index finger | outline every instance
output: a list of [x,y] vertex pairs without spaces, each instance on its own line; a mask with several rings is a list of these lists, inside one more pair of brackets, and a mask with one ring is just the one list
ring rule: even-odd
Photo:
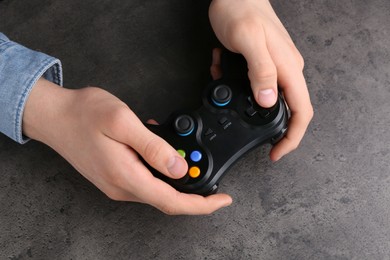
[[280,74],[279,83],[284,92],[284,96],[291,112],[291,115],[286,136],[273,147],[270,153],[270,157],[272,161],[276,161],[288,153],[297,148],[302,139],[313,116],[313,109],[310,100],[310,98],[303,72],[298,69],[293,69],[289,66],[290,70],[286,71],[280,70]]

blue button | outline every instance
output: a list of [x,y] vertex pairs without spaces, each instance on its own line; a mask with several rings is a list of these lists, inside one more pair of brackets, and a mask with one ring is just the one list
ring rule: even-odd
[[196,150],[194,151],[190,154],[191,161],[192,160],[194,162],[199,162],[201,160],[202,156],[201,152],[200,152]]

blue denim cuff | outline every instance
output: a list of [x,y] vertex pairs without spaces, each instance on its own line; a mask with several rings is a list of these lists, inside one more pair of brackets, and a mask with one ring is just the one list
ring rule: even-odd
[[22,144],[28,141],[27,137],[22,134],[22,123],[23,113],[26,102],[33,87],[39,78],[42,77],[58,85],[63,86],[61,62],[57,59],[40,52],[34,51],[23,46],[8,39],[4,34],[0,33],[0,131],[14,140]]

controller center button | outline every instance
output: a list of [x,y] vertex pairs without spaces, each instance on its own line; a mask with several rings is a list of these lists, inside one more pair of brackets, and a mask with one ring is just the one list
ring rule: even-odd
[[207,137],[208,141],[211,141],[215,139],[216,137],[217,136],[211,128],[209,128],[204,132],[204,136]]
[[218,124],[224,125],[228,120],[228,118],[227,117],[223,117],[221,118],[220,118],[218,122],[220,123]]
[[231,101],[232,97],[232,91],[229,86],[223,84],[215,87],[212,93],[212,94],[211,98],[214,104],[218,106],[225,106]]
[[218,121],[221,126],[222,124],[223,129],[225,130],[229,127],[231,126],[232,122],[230,121],[229,120],[227,117],[223,117],[218,120]]
[[201,172],[199,168],[200,167],[194,166],[192,166],[189,170],[189,172],[188,173],[191,178],[195,178],[199,177]]
[[190,159],[194,162],[199,162],[202,158],[202,153],[196,150],[194,151],[190,154]]
[[181,157],[185,158],[186,154],[184,150],[180,149],[177,150],[177,151]]
[[187,136],[193,132],[195,124],[194,121],[191,116],[185,115],[179,115],[174,122],[174,126],[176,133],[180,135],[181,136]]

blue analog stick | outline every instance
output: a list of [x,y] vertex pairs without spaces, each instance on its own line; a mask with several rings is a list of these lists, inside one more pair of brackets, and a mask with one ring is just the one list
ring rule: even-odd
[[212,94],[211,98],[213,102],[216,106],[222,107],[228,105],[232,98],[232,92],[229,86],[225,85],[226,84],[222,84],[217,86],[216,86],[212,92]]
[[191,134],[193,132],[195,124],[193,118],[188,115],[179,115],[174,122],[174,128],[177,134],[181,136],[187,136]]

